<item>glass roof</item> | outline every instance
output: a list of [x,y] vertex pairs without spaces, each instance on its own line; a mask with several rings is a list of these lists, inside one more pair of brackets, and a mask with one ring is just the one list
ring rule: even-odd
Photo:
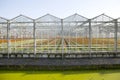
[[[57,17],[50,14],[47,14],[43,16],[36,19],[35,18],[35,22],[41,22],[46,23],[47,21],[47,23],[51,22],[55,23],[53,22],[61,22],[61,19]],[[87,19],[89,18],[87,18],[76,13],[63,19],[63,22],[81,22],[81,23],[89,20]],[[111,17],[104,14],[100,14],[102,15],[99,15],[91,19],[92,22],[101,22],[112,21],[115,19]],[[24,15],[20,15],[10,20],[10,22],[21,22],[19,23],[26,22],[33,22],[34,19],[31,18]],[[0,17],[0,22],[7,22],[7,19]],[[118,18],[118,21],[120,21],[120,18]]]
[[47,14],[43,16],[36,19],[35,22],[60,22],[61,20],[61,19],[50,14]]
[[80,21],[87,21],[88,19],[87,18],[80,15],[76,13],[63,19],[63,21],[67,22]]
[[120,22],[120,18],[118,18],[117,21]]
[[20,15],[12,19],[11,20],[10,22],[33,22],[33,19],[23,15]]
[[0,23],[6,23],[7,21],[8,20],[2,17],[0,17]]
[[114,19],[104,14],[102,14],[100,15],[95,17],[90,20],[93,21],[99,21],[97,22],[101,21],[99,22],[106,21],[112,21]]

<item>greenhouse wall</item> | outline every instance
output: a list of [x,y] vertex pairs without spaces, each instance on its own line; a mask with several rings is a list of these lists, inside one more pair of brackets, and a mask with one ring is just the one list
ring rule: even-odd
[[[89,19],[85,17],[78,14],[74,14],[63,19],[56,17],[50,14],[47,14],[43,16],[36,19],[33,19],[23,15],[20,15],[12,19],[7,19],[0,17],[0,53],[6,55],[6,57],[24,56],[25,55],[21,55],[24,54],[28,55],[31,54],[30,56],[34,57],[38,55],[39,54],[44,54],[40,56],[44,56],[43,57],[49,56],[49,54],[52,54],[52,56],[56,56],[53,54],[59,54],[63,56],[64,55],[69,54],[66,56],[70,57],[72,53],[73,54],[79,54],[79,56],[88,54],[88,58],[89,57],[93,54],[95,54],[96,57],[98,53],[99,54],[104,54],[102,53],[109,54],[119,54],[120,50],[120,19],[114,19],[104,14],[99,15],[91,19]],[[4,55],[0,55],[1,58]],[[15,54],[16,55],[11,55],[11,54]],[[73,55],[71,56],[75,56],[77,55]],[[43,55],[45,54],[47,54],[47,55]]]

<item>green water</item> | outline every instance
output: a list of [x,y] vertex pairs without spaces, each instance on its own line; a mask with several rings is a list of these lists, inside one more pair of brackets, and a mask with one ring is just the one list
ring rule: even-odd
[[4,71],[0,71],[0,80],[120,80],[120,69],[118,70],[95,70],[91,71],[93,70],[87,71],[89,70],[75,71],[6,71],[8,70]]

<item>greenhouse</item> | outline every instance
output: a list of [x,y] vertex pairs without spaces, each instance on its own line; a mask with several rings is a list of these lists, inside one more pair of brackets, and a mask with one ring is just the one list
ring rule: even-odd
[[20,15],[12,19],[6,19],[2,17],[0,17],[0,57],[6,57],[10,58],[11,57],[13,58],[18,57],[22,58],[23,57],[46,57],[44,58],[51,57],[67,57],[65,58],[74,57],[78,57],[76,58],[85,57],[111,57],[120,56],[120,18],[116,19],[110,17],[104,14],[99,15],[91,19],[89,19],[85,17],[78,14],[74,14],[63,19],[54,16],[50,14],[47,14],[43,16],[36,19],[33,19],[29,17],[22,15]]

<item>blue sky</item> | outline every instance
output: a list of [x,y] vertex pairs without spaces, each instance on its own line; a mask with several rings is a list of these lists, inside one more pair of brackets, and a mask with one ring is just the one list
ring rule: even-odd
[[10,19],[17,16],[17,15],[22,14],[23,14],[30,17],[34,19],[44,15],[48,13],[49,13],[55,16],[62,18],[64,18],[75,13],[77,13],[84,16],[88,18],[92,18],[100,14],[104,13],[114,18],[116,18],[120,17],[120,0],[0,0],[0,16],[3,17]]

